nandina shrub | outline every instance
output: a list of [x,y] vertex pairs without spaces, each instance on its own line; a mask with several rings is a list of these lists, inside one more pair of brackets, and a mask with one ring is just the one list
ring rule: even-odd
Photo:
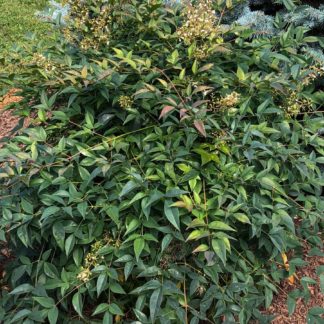
[[[31,110],[37,113],[36,121],[0,150],[1,164],[0,239],[8,244],[15,258],[7,267],[1,294],[0,319],[5,322],[34,322],[67,323],[76,322],[207,323],[248,323],[251,318],[267,321],[258,309],[269,305],[281,279],[290,279],[301,259],[291,258],[289,269],[284,267],[282,256],[301,247],[302,238],[320,248],[319,232],[324,208],[322,196],[323,176],[320,167],[324,162],[323,153],[324,141],[319,132],[324,125],[320,108],[324,93],[314,91],[314,80],[323,73],[317,63],[299,53],[299,47],[312,39],[305,37],[303,28],[290,28],[272,39],[260,38],[251,40],[251,31],[241,27],[223,27],[220,21],[212,22],[211,0],[180,9],[175,6],[166,6],[160,1],[133,1],[117,3],[99,1],[89,9],[98,11],[104,3],[112,14],[108,41],[81,49],[76,42],[62,38],[40,55],[26,49],[23,62],[30,67],[25,74],[14,77],[26,100],[20,104],[22,114]],[[313,284],[306,277],[303,284]],[[116,5],[123,7],[114,11]]]

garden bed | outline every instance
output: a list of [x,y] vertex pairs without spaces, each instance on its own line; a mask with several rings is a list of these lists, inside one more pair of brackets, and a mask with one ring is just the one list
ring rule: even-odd
[[263,322],[276,315],[275,323],[297,323],[321,321],[323,301],[323,266],[321,233],[323,225],[323,155],[324,141],[318,130],[324,128],[322,108],[323,93],[319,85],[324,76],[319,61],[304,51],[305,46],[321,45],[321,40],[308,34],[299,26],[286,26],[279,21],[272,37],[257,34],[253,26],[220,23],[233,2],[201,0],[192,5],[166,7],[164,1],[71,1],[69,20],[47,44],[23,46],[17,55],[9,56],[5,62],[22,65],[23,73],[13,73],[4,82],[15,84],[24,100],[13,90],[2,99],[0,114],[1,137],[7,142],[19,120],[9,107],[12,103],[22,115],[37,116],[10,144],[0,150],[1,176],[0,197],[0,238],[11,237],[1,248],[0,259],[7,272],[1,270],[0,321],[31,320],[53,324],[77,319],[94,322],[190,323]]

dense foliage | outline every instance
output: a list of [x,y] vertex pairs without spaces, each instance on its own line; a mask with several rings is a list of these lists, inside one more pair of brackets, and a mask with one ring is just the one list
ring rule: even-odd
[[[314,245],[313,254],[321,244],[319,236],[324,207],[322,196],[324,151],[322,102],[324,97],[315,80],[323,76],[323,68],[313,59],[300,52],[303,45],[319,40],[306,35],[302,27],[290,27],[271,38],[252,38],[253,30],[240,26],[223,26],[212,10],[226,11],[226,1],[204,1],[185,7],[167,6],[160,0],[107,1],[88,0],[81,15],[78,0],[70,0],[72,18],[59,39],[40,54],[36,47],[21,49],[25,64],[30,68],[23,74],[11,76],[26,98],[20,105],[21,114],[36,113],[35,122],[0,150],[0,212],[0,240],[7,241],[16,258],[8,265],[0,299],[0,320],[9,323],[32,323],[48,321],[52,323],[96,322],[185,323],[248,323],[251,318],[267,321],[258,308],[269,305],[281,279],[290,277],[302,262],[299,258],[291,258],[289,271],[282,266],[282,255],[301,246],[301,238]],[[308,295],[307,285],[315,283],[309,278],[301,278],[303,289],[290,296],[290,311],[294,310],[294,298]],[[314,309],[308,319],[316,321],[321,311]]]
[[[248,26],[256,31],[252,37],[259,37],[264,35],[271,36],[276,34],[282,30],[283,25],[277,26],[278,13],[287,25],[293,25],[296,27],[300,26],[304,27],[309,35],[314,35],[323,37],[324,25],[324,5],[316,0],[238,0],[239,5],[233,6],[230,10],[226,12],[223,18],[224,22],[232,23],[234,22],[244,26]],[[315,58],[320,61],[324,66],[324,55],[322,47],[314,42],[311,46],[304,44],[303,50],[307,55]]]

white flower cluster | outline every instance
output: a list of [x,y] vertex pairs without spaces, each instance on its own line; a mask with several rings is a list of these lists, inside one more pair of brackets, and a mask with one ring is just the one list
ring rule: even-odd
[[196,5],[188,4],[185,9],[183,15],[186,19],[182,26],[178,30],[178,34],[180,38],[184,40],[185,43],[190,44],[196,40],[203,40],[209,38],[217,33],[216,20],[216,13],[212,6],[213,2],[212,0],[200,0]]

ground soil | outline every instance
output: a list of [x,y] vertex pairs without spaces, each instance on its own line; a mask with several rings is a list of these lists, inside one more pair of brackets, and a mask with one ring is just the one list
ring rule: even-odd
[[[11,134],[12,129],[16,126],[20,118],[19,116],[14,115],[12,110],[8,109],[7,108],[12,104],[18,102],[22,100],[22,97],[21,97],[17,95],[18,89],[11,89],[2,99],[0,96],[0,140],[9,136],[13,134]],[[0,142],[0,147],[4,144]]]
[[[314,307],[320,307],[324,308],[324,294],[321,292],[319,278],[317,271],[318,267],[324,266],[324,257],[316,256],[309,256],[310,247],[305,241],[303,252],[303,260],[309,263],[307,265],[299,268],[296,272],[296,277],[292,285],[287,279],[281,283],[279,293],[275,296],[272,304],[269,309],[264,313],[277,316],[272,322],[272,324],[307,324],[307,315],[309,310]],[[309,277],[317,281],[317,285],[310,285],[309,289],[311,296],[309,302],[299,299],[297,300],[295,312],[290,317],[289,315],[287,305],[287,297],[288,293],[295,289],[303,289],[300,283],[300,279],[303,277]]]

